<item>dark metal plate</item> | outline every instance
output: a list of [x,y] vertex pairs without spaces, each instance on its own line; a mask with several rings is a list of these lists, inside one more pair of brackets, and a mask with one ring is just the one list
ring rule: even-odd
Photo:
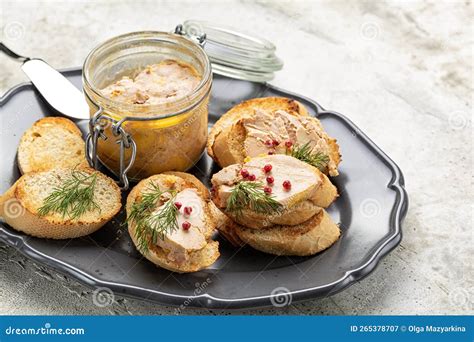
[[[22,253],[61,272],[72,276],[81,282],[94,287],[107,287],[119,294],[174,305],[204,306],[210,308],[241,308],[271,305],[272,292],[282,286],[294,302],[334,294],[370,273],[378,264],[381,258],[397,246],[402,237],[401,224],[408,207],[408,200],[401,171],[393,161],[388,157],[351,122],[341,114],[325,110],[314,101],[270,86],[215,76],[210,107],[210,123],[215,122],[222,113],[243,100],[256,97],[279,96],[295,98],[307,106],[311,113],[319,118],[330,135],[338,139],[343,157],[339,176],[333,179],[340,192],[340,197],[328,210],[333,219],[340,224],[342,235],[339,241],[326,251],[312,257],[277,257],[261,253],[249,248],[237,250],[219,237],[221,256],[215,264],[205,270],[191,274],[177,274],[158,268],[140,256],[133,246],[125,228],[120,225],[123,220],[123,212],[99,231],[87,237],[62,241],[32,238],[14,230],[0,222],[0,240],[15,247]],[[20,175],[16,163],[16,148],[22,133],[38,119],[48,115],[57,115],[43,100],[31,84],[21,84],[11,90],[0,99],[1,145],[0,192],[5,192]],[[207,184],[210,175],[219,169],[205,154],[191,171]],[[63,72],[76,86],[81,87],[81,69],[72,69]],[[86,122],[79,123],[84,132]]]

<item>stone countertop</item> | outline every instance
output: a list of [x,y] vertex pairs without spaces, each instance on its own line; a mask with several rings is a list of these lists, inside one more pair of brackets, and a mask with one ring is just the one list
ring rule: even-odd
[[[25,55],[41,57],[57,68],[81,65],[89,50],[104,39],[126,32],[141,30],[170,30],[188,18],[206,20],[235,27],[265,37],[276,44],[278,54],[285,62],[285,66],[271,83],[315,99],[325,107],[344,113],[352,120],[397,163],[404,173],[411,204],[403,226],[403,241],[396,250],[386,257],[372,274],[346,290],[331,297],[292,305],[288,307],[239,311],[249,314],[472,314],[474,301],[472,263],[473,248],[472,119],[472,19],[474,11],[471,1],[453,1],[385,2],[373,0],[361,2],[273,2],[257,1],[157,2],[153,1],[89,2],[1,2],[1,26],[4,42],[14,50]],[[9,247],[0,244],[0,314],[174,314],[173,308],[125,298],[116,298],[113,304],[103,307],[94,305],[91,289],[28,260]],[[0,93],[26,79],[17,63],[0,55]],[[217,310],[185,309],[184,314],[232,314]]]

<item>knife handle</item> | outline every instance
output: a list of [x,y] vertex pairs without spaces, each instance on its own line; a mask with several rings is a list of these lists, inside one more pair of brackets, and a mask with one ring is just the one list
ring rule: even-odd
[[23,62],[30,60],[30,59],[31,58],[22,56],[14,52],[1,42],[0,43],[0,50],[10,57],[11,57],[20,61]]

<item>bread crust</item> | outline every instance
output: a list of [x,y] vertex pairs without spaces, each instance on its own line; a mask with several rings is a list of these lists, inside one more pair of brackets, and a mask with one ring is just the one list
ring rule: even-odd
[[[21,137],[17,156],[18,166],[22,174],[35,171],[44,171],[56,168],[88,167],[88,164],[85,155],[85,144],[82,138],[82,133],[76,125],[71,120],[60,117],[45,117],[35,122]],[[51,152],[58,145],[66,142],[69,144],[66,152],[61,151]],[[38,156],[38,140],[41,147],[42,156]],[[57,136],[60,130],[62,136]]]
[[[219,118],[219,119],[213,126],[209,132],[207,146],[207,151],[210,157],[222,167],[235,163],[236,162],[225,163],[227,164],[222,163],[218,160],[214,151],[214,145],[217,137],[225,130],[232,126],[232,124],[245,114],[252,113],[257,109],[269,111],[282,110],[294,112],[299,115],[305,116],[309,116],[307,109],[299,102],[292,99],[280,97],[267,97],[265,98],[256,98],[245,101],[233,107]],[[225,135],[224,133],[221,137],[222,139]]]
[[263,229],[257,230],[248,228],[241,226],[229,219],[222,225],[218,227],[220,233],[235,246],[241,246],[248,244],[253,248],[263,252],[276,255],[299,256],[308,256],[313,255],[326,249],[338,240],[340,236],[340,230],[339,228],[324,209],[320,209],[313,217],[301,224],[295,226],[277,225]]
[[66,239],[79,237],[88,235],[96,231],[109,221],[120,211],[121,205],[120,201],[121,195],[120,190],[113,180],[97,171],[89,168],[85,168],[80,171],[91,173],[95,172],[100,177],[107,182],[111,192],[117,199],[114,207],[109,212],[103,213],[93,221],[87,220],[72,220],[67,218],[59,219],[50,215],[40,217],[29,193],[24,190],[24,183],[26,179],[42,173],[52,172],[55,170],[29,173],[20,177],[10,189],[5,194],[0,197],[0,214],[9,225],[15,229],[29,235],[41,238],[60,239]]
[[[310,116],[304,106],[300,103],[294,100],[283,98],[259,98],[246,101],[232,108],[217,121],[209,133],[207,148],[208,153],[219,166],[224,167],[234,164],[243,162],[247,156],[245,146],[247,134],[243,118],[249,118],[258,115],[257,110],[265,112],[268,115],[275,115],[276,111],[281,110],[292,116],[307,116],[309,121],[324,132],[322,125],[318,119]],[[341,161],[341,157],[337,141],[324,133],[324,138],[328,147],[331,167],[321,170],[326,174],[338,176],[337,167]]]
[[198,191],[201,196],[207,201],[210,199],[210,194],[208,189],[198,178],[191,174],[185,172],[175,171],[167,171],[160,174],[165,175],[171,175],[179,177],[194,185],[194,186]]
[[47,127],[53,125],[61,126],[66,129],[71,133],[77,135],[82,136],[82,132],[80,130],[74,123],[74,122],[66,118],[62,117],[45,117],[43,118],[38,120],[34,123],[32,127]]
[[[207,242],[206,246],[200,250],[189,252],[189,258],[186,262],[179,264],[171,260],[167,256],[167,252],[162,248],[149,242],[149,251],[143,256],[156,265],[174,272],[183,273],[195,272],[205,268],[211,265],[217,260],[220,255],[218,248],[218,242],[210,240],[217,226],[216,217],[210,206],[210,197],[208,189],[194,176],[190,174],[181,172],[166,172],[161,174],[152,176],[139,182],[131,191],[128,196],[126,207],[128,216],[132,206],[151,181],[162,179],[168,179],[172,182],[174,178],[179,178],[185,181],[183,188],[192,188],[197,189],[198,193],[203,199],[205,203],[205,217],[207,230],[205,235]],[[135,234],[135,227],[133,223],[128,223],[128,231],[133,242],[136,247],[138,242]]]
[[210,202],[211,207],[211,211],[214,217],[216,223],[216,227],[220,234],[235,247],[244,246],[245,244],[238,236],[232,228],[231,222],[232,222],[230,218],[225,215],[213,202]]
[[[251,159],[254,161],[261,159],[268,160],[271,165],[271,158],[286,158],[294,160],[300,167],[308,170],[321,180],[320,182],[312,185],[304,190],[293,195],[290,202],[285,206],[284,210],[273,215],[256,213],[250,210],[244,210],[239,214],[227,212],[222,208],[227,216],[241,225],[250,228],[257,229],[261,229],[275,225],[298,225],[307,220],[317,213],[320,208],[326,208],[337,199],[338,195],[337,189],[331,182],[328,177],[316,168],[289,156],[277,155]],[[213,197],[214,204],[218,205],[221,201],[218,197],[218,192],[214,192]],[[219,184],[215,182],[213,176],[213,185],[218,186]]]

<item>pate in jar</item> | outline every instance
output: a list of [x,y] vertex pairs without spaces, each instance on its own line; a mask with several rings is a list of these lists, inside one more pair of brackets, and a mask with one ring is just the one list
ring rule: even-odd
[[[118,124],[121,130],[131,137],[136,145],[136,156],[127,172],[128,178],[137,180],[166,171],[185,171],[198,161],[206,145],[208,124],[208,103],[212,80],[211,66],[207,55],[199,44],[188,38],[172,33],[147,31],[127,34],[110,39],[92,50],[86,59],[83,70],[83,82],[85,96],[90,108],[91,116],[99,112],[102,118],[110,120],[108,125],[104,120],[94,153],[107,168],[118,174],[124,170],[121,165],[121,149],[117,142],[117,131],[112,123]],[[128,160],[132,158],[132,149],[124,149],[123,159]]]

